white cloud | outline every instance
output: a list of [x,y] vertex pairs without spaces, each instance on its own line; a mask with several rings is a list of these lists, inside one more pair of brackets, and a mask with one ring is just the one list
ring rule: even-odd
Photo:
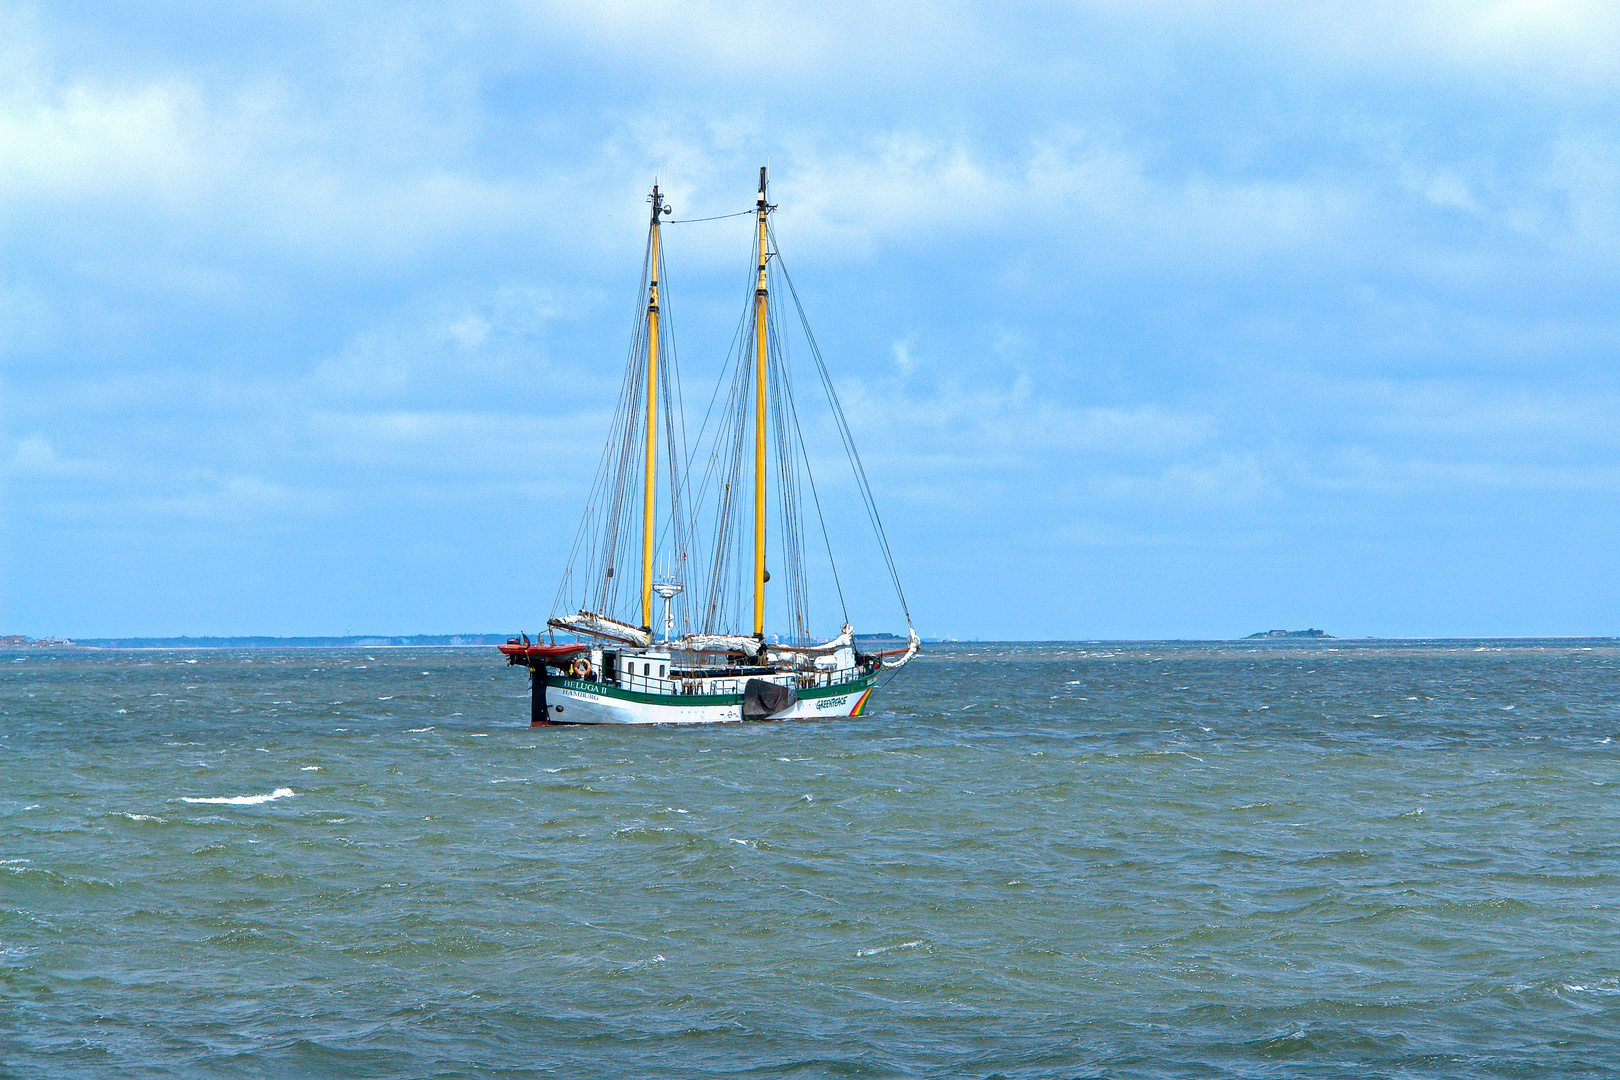
[[14,474],[55,475],[68,470],[68,466],[57,455],[50,443],[43,437],[36,435],[17,440],[14,445],[8,469]]
[[1493,78],[1512,76],[1531,89],[1612,81],[1620,71],[1620,10],[1604,0],[1365,0],[1359,3],[1327,0],[1082,0],[1080,10],[1110,26],[1134,28],[1149,37],[1205,40],[1208,44],[1262,50],[1284,65],[1307,65],[1361,76],[1402,76],[1422,82],[1440,74]]
[[203,469],[188,477],[183,486],[187,489],[181,493],[152,499],[144,509],[158,517],[177,518],[217,522],[240,522],[258,520],[289,511],[305,512],[331,503],[330,495],[300,490],[255,476],[245,475],[219,476]]
[[498,413],[422,410],[370,412],[322,411],[308,417],[308,429],[321,459],[341,465],[398,469],[423,476],[528,474],[535,473],[588,479],[588,472],[594,466],[608,422],[607,414],[584,413],[544,416],[531,413]]

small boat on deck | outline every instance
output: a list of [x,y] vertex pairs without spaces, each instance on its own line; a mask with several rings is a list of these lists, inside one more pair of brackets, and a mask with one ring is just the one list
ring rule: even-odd
[[[641,291],[644,298],[608,440],[542,643],[521,635],[498,647],[509,663],[530,670],[532,724],[685,724],[861,715],[881,676],[911,662],[920,648],[875,501],[832,381],[776,246],[763,167],[754,207],[753,288],[737,339],[693,451],[686,443],[677,372],[660,281],[665,280],[662,229],[669,207],[655,184]],[[785,283],[849,463],[881,560],[907,624],[904,648],[864,653],[856,644],[793,393],[793,367],[781,336],[780,285]],[[814,577],[806,571],[806,494],[825,548],[830,575]],[[833,602],[823,584],[829,576],[842,617],[837,635],[821,639],[812,634],[812,591],[821,608]],[[768,555],[779,569],[777,609],[767,638]],[[639,554],[639,580],[633,593],[620,563]],[[654,596],[663,601],[655,633]]]

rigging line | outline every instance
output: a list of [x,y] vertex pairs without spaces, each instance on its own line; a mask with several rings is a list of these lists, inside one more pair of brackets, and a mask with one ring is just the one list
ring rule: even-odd
[[694,219],[665,220],[664,224],[676,224],[695,223],[726,219],[754,214],[756,211],[752,208],[737,213]]
[[680,463],[684,448],[676,445],[677,426],[674,417],[674,404],[669,387],[670,379],[661,380],[660,395],[663,406],[663,434],[667,444],[665,454],[668,476],[668,497],[671,504],[671,512],[667,515],[657,535],[657,547],[661,549],[668,538],[675,544],[677,556],[684,558],[685,528],[685,517],[682,512]]
[[[665,440],[664,448],[668,467],[668,495],[671,505],[671,513],[656,536],[656,546],[662,548],[666,537],[673,538],[678,555],[684,555],[684,523],[681,510],[682,458],[689,454],[685,440],[684,405],[681,395],[678,357],[675,346],[674,317],[670,305],[665,249],[661,246],[659,254],[660,308],[660,348],[665,376],[658,381]],[[680,439],[676,440],[678,426]]]
[[[680,434],[680,453],[686,460],[685,465],[689,467],[691,450],[687,438],[687,429],[684,412],[684,393],[675,341],[672,315],[667,322],[667,350],[669,378],[665,380],[666,388],[673,382],[676,411],[672,413],[678,423]],[[667,279],[667,272],[664,268],[666,247],[660,249],[660,280]],[[671,458],[672,479],[676,474],[676,460]],[[680,471],[679,476],[681,483],[685,483],[686,472]],[[672,499],[678,499],[681,493],[677,490],[672,493]]]
[[797,641],[808,640],[810,611],[803,555],[803,517],[800,497],[799,456],[794,453],[793,434],[787,422],[788,410],[793,408],[795,398],[791,377],[791,357],[787,337],[780,331],[780,304],[768,306],[768,319],[772,334],[770,364],[773,375],[771,406],[780,487],[782,535],[778,543],[783,550],[784,586]]
[[829,564],[839,599],[844,623],[849,623],[847,607],[836,565],[830,540],[814,479],[806,442],[803,435],[794,398],[790,395],[788,399],[788,414],[791,419],[798,439],[800,454],[804,462],[806,476],[812,495],[813,502],[829,559]]
[[[601,564],[596,569],[604,572],[599,583],[595,610],[614,617],[618,615],[618,596],[627,578],[624,574],[606,577],[606,568],[618,569],[620,551],[633,545],[627,502],[631,488],[630,480],[641,460],[639,453],[644,435],[643,402],[645,363],[646,325],[639,320],[632,341],[625,376],[609,442],[611,448],[617,440],[611,485],[606,495],[608,503],[601,533]],[[645,268],[642,282],[644,292],[647,279]]]
[[[619,548],[629,540],[621,534],[627,525],[624,519],[624,501],[628,470],[635,464],[631,451],[640,413],[641,387],[646,330],[644,302],[648,292],[649,274],[656,275],[657,269],[644,259],[632,324],[625,376],[621,384],[598,479],[599,491],[593,489],[593,500],[599,498],[604,502],[597,535],[601,563],[587,557],[585,592],[590,593],[596,573],[604,575],[596,583],[596,610],[612,615],[623,576],[607,579],[605,570],[616,567]],[[649,225],[649,255],[651,238]]]
[[834,415],[848,452],[871,519],[875,527],[888,569],[909,624],[911,620],[909,610],[894,562],[891,549],[871,492],[869,483],[842,409],[794,284],[778,251],[776,261],[788,285],[824,386],[828,394]]
[[[739,342],[746,328],[748,313],[746,305],[725,355],[728,357],[728,367],[723,367],[718,377],[698,433],[694,440],[688,444],[688,457],[686,466],[687,480],[687,488],[691,487],[692,461],[701,446],[720,389],[727,384],[727,375],[729,370],[729,359],[732,355],[733,350],[740,348]],[[700,503],[706,495],[708,479],[707,471],[703,482],[699,487],[695,496],[696,501]]]
[[[582,550],[587,549],[587,541],[592,531],[592,521],[598,501],[611,498],[610,477],[618,463],[615,458],[615,434],[620,426],[626,386],[621,384],[619,397],[610,426],[610,436],[603,448],[591,487],[586,511],[581,520],[553,605],[553,610],[558,611],[571,585],[577,560]],[[588,599],[593,561],[591,554],[586,554],[586,578],[581,595],[582,602]],[[634,355],[639,337],[639,330],[633,330],[631,350]],[[641,290],[645,291],[646,269],[644,262]],[[612,559],[609,551],[607,558]]]
[[[740,589],[746,584],[740,579],[730,582],[732,565],[740,567],[734,547],[742,542],[733,527],[735,500],[740,492],[742,441],[745,437],[747,389],[752,380],[752,366],[748,357],[745,337],[751,322],[752,303],[744,303],[731,341],[726,351],[727,361],[718,378],[697,439],[691,443],[691,454],[696,455],[702,446],[710,419],[717,425],[700,482],[689,466],[687,486],[697,485],[692,505],[698,508],[709,500],[712,483],[716,508],[713,531],[706,537],[693,539],[695,547],[712,545],[704,611],[704,627],[709,631],[726,629],[729,619],[727,598],[731,584]],[[718,414],[719,389],[730,387]],[[751,271],[746,284],[749,299],[755,284]]]
[[705,499],[711,477],[716,486],[714,528],[709,540],[712,544],[712,553],[709,559],[703,624],[706,632],[721,627],[726,618],[725,601],[730,553],[729,536],[736,477],[735,444],[739,434],[732,432],[728,441],[727,427],[735,423],[740,380],[744,373],[742,367],[728,361],[726,372],[730,374],[728,396],[716,422],[716,431],[699,496]]

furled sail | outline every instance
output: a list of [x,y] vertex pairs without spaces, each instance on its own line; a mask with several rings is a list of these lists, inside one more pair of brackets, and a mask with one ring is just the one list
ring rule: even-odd
[[548,625],[555,628],[578,633],[585,633],[617,640],[639,647],[648,647],[651,643],[651,635],[646,631],[614,619],[582,609],[578,614],[558,616],[548,620]]
[[774,662],[793,663],[808,666],[818,657],[836,654],[838,650],[850,647],[853,643],[853,627],[846,622],[841,628],[839,636],[823,644],[787,647],[770,646],[769,655]]
[[882,661],[884,667],[892,669],[901,667],[914,657],[920,647],[920,639],[913,628],[908,626],[908,642],[904,654],[898,659],[893,661],[887,660]]
[[669,643],[668,647],[676,650],[693,651],[738,652],[757,657],[762,647],[762,643],[754,637],[738,635],[708,634],[694,634]]

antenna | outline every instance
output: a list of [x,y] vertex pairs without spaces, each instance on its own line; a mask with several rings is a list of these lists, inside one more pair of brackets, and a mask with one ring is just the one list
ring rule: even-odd
[[652,583],[652,590],[664,601],[664,635],[663,639],[666,643],[670,640],[674,622],[671,607],[672,598],[681,592],[683,587],[680,582],[672,580],[665,580]]

